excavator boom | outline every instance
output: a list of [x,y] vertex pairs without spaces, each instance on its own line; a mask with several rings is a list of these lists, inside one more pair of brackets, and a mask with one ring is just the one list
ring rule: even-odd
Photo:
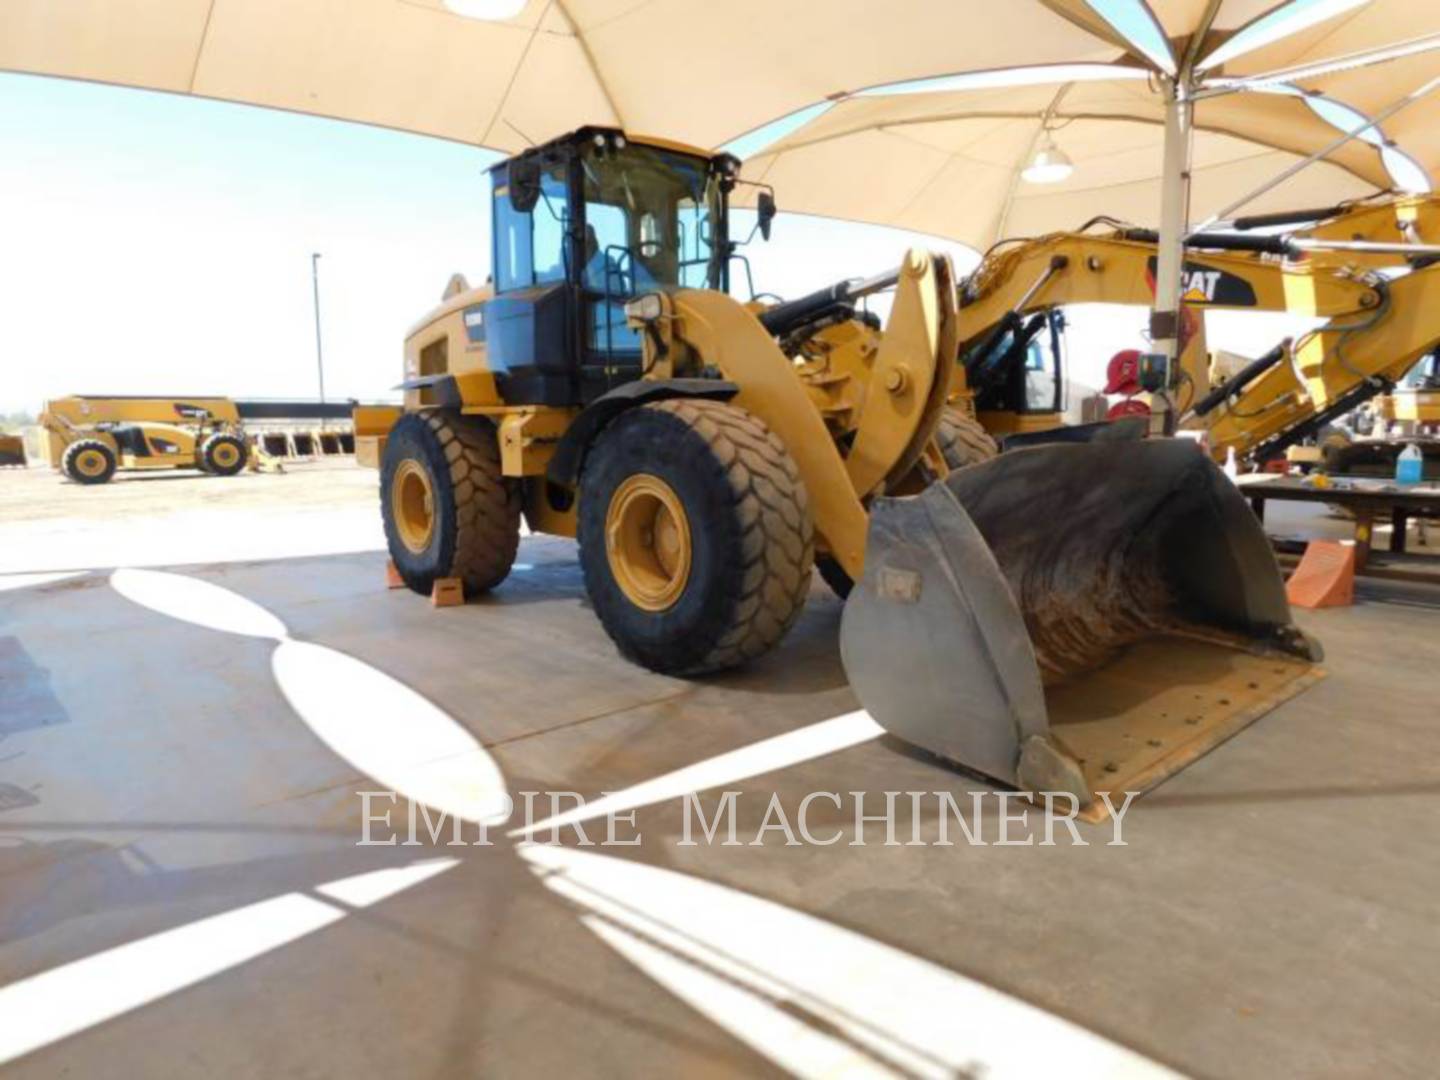
[[[1419,360],[1440,346],[1440,324],[1430,313],[1440,310],[1440,271],[1429,246],[1440,238],[1440,198],[1419,196],[1239,221],[1240,233],[1194,236],[1185,266],[1180,365],[1171,389],[1183,426],[1203,430],[1217,460],[1233,448],[1240,457],[1271,458],[1374,396],[1388,392]],[[962,287],[960,319],[961,355],[1016,318],[1072,304],[1100,302],[1149,307],[1154,296],[1155,237],[1140,230],[1118,229],[1108,234],[1059,233],[1014,244],[990,256]],[[1208,309],[1277,312],[1324,320],[1317,331],[1285,343],[1218,386],[1211,387],[1201,314]],[[1306,227],[1279,237],[1253,232],[1292,224]],[[1396,278],[1377,271],[1398,268],[1407,271]]]

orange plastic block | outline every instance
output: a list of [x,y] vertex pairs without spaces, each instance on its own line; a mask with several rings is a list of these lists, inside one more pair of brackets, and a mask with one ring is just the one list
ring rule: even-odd
[[1286,585],[1287,597],[1291,605],[1307,608],[1346,606],[1353,604],[1356,553],[1354,546],[1332,541],[1312,541],[1307,546],[1305,553]]
[[431,602],[433,607],[445,607],[463,605],[465,601],[462,580],[458,578],[440,578],[435,580],[432,587]]
[[404,588],[405,584],[392,560],[387,560],[386,565],[386,587],[389,589],[395,589]]

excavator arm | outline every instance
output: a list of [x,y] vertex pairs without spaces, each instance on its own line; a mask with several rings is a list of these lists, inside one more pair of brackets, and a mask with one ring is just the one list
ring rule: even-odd
[[[1394,248],[1440,239],[1440,199],[1417,197],[1309,212],[1315,216],[1333,215],[1283,238],[1255,235],[1252,252],[1208,250],[1203,243],[1243,246],[1244,235],[1196,239],[1186,261],[1183,317],[1189,325],[1177,379],[1190,388],[1178,396],[1185,426],[1205,429],[1213,453],[1220,458],[1232,447],[1241,456],[1271,457],[1373,396],[1386,392],[1440,342],[1440,268],[1422,248],[1414,257]],[[1152,302],[1156,244],[1141,232],[1106,234],[1060,233],[1020,243],[988,258],[962,287],[959,320],[962,358],[1019,318],[1046,308],[1087,302],[1147,306]],[[1211,388],[1200,313],[1207,309],[1279,312],[1326,320],[1318,331],[1278,347],[1217,388]],[[1311,215],[1302,214],[1241,220],[1250,230],[1276,227]],[[1409,269],[1393,281],[1376,272],[1381,267]],[[1341,251],[1322,246],[1348,245]]]

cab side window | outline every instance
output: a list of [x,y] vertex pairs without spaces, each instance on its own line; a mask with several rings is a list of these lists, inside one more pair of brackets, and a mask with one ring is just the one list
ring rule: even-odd
[[563,166],[556,166],[542,174],[541,183],[542,197],[532,211],[535,278],[537,284],[560,282],[567,279],[565,238],[570,224],[570,214]]
[[557,164],[541,174],[540,197],[529,212],[518,212],[510,202],[508,181],[497,181],[494,193],[494,271],[496,291],[500,293],[566,280],[566,254],[565,237],[571,220],[563,164]]
[[509,201],[508,186],[497,184],[494,195],[494,271],[496,292],[502,292],[530,286],[534,280],[532,253],[532,214],[516,212]]

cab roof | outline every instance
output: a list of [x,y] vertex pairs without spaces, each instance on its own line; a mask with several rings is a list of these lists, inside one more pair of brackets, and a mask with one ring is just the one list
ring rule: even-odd
[[492,167],[491,171],[506,169],[511,161],[531,155],[548,156],[547,152],[560,151],[572,151],[592,141],[598,136],[608,141],[622,139],[626,142],[655,148],[715,162],[727,159],[734,164],[730,171],[738,170],[739,160],[732,155],[657,136],[629,133],[617,128],[589,125],[557,137],[504,160]]

